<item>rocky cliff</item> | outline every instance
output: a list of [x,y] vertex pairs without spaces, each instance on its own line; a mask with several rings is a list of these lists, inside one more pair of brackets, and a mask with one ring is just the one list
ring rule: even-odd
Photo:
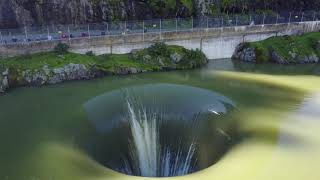
[[145,0],[0,0],[0,28],[14,28],[25,24],[29,25],[56,24],[81,23],[122,20],[128,20],[152,18],[167,17],[181,17],[190,16],[195,13],[203,13],[207,11],[209,0],[151,0],[153,1]]
[[281,11],[294,11],[299,12],[307,10],[319,10],[320,6],[320,0],[291,0],[287,1],[279,0],[268,1],[254,0],[247,1],[224,0],[0,0],[0,28],[14,28],[25,24],[30,25],[55,24],[86,23],[121,20],[134,20],[138,19],[187,17],[194,16],[223,14],[256,12],[257,13],[269,13]]

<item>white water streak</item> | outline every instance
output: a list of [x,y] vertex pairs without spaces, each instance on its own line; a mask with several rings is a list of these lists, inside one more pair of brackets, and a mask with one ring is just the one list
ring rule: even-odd
[[162,151],[159,139],[159,125],[160,119],[156,119],[159,117],[156,113],[149,115],[148,114],[145,108],[135,108],[129,100],[127,103],[129,114],[129,120],[133,141],[134,153],[133,160],[136,161],[141,176],[150,177],[158,177],[156,176],[164,177],[184,175],[190,172],[192,165],[192,159],[195,153],[195,144],[193,143],[189,146],[188,153],[185,155],[180,147],[177,153],[172,152],[169,147],[165,147]]

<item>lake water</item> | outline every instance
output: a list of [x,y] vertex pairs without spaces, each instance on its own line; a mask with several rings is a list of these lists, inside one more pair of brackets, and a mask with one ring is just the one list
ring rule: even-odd
[[[162,118],[168,121],[172,119],[182,119],[177,123],[160,126],[161,143],[168,142],[175,148],[179,137],[182,142],[192,142],[196,133],[197,148],[194,160],[197,164],[189,175],[174,177],[178,179],[187,179],[252,180],[256,179],[263,180],[299,180],[303,179],[320,180],[318,168],[320,161],[320,65],[292,65],[288,66],[272,65],[257,65],[241,63],[235,63],[228,59],[211,61],[207,66],[200,69],[186,71],[160,72],[126,76],[115,76],[87,81],[69,82],[57,85],[42,87],[26,87],[14,89],[0,98],[0,179],[9,180],[68,180],[72,179],[89,180],[118,179],[142,179],[142,177],[134,177],[119,173],[117,168],[123,159],[123,155],[128,155],[130,140],[130,130],[124,121],[126,117],[125,102],[121,93],[125,89],[135,89],[143,105],[159,110]],[[197,113],[211,110],[211,117],[200,123],[179,123],[192,121]],[[187,147],[188,143],[182,145]]]

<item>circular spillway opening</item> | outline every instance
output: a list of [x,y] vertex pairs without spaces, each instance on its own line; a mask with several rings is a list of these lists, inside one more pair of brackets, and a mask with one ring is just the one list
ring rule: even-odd
[[90,138],[84,143],[83,147],[86,153],[101,164],[116,171],[129,175],[149,177],[166,177],[186,175],[206,168],[216,163],[227,151],[235,142],[237,131],[234,121],[230,114],[235,108],[235,104],[228,98],[220,94],[204,89],[181,85],[167,84],[151,84],[149,85],[136,86],[117,90],[100,95],[88,101],[84,106],[88,118],[96,130],[96,134]]

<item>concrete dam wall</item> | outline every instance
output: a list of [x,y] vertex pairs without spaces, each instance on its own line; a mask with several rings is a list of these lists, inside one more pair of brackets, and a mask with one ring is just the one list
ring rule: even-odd
[[244,42],[250,42],[262,40],[272,36],[276,36],[300,34],[307,32],[320,31],[320,21],[312,21],[307,22],[285,24],[259,25],[230,27],[201,29],[197,29],[182,31],[178,31],[134,34],[130,34],[111,36],[95,37],[76,39],[69,39],[58,41],[52,41],[32,42],[20,44],[14,44],[0,45],[0,57],[6,57],[34,53],[52,51],[55,45],[60,42],[69,44],[72,52],[81,53],[85,53],[92,50],[96,55],[113,53],[114,54],[130,53],[132,50],[145,48],[156,42],[164,42],[170,45],[179,45],[189,49],[201,49],[206,54],[209,59],[213,59],[230,58],[238,44]]

